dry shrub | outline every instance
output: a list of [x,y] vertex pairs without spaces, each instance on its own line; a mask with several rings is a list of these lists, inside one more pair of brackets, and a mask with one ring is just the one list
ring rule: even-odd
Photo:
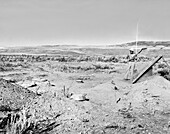
[[[57,118],[62,114],[58,114],[52,117],[46,114],[44,115],[42,115],[42,113],[39,113],[40,111],[37,111],[36,107],[32,108],[29,106],[34,104],[32,102],[28,104],[28,107],[23,107],[22,110],[16,111],[14,111],[8,112],[8,116],[4,118],[2,122],[0,122],[0,129],[4,131],[5,134],[30,134],[49,133],[58,126],[61,124],[59,123],[57,123],[56,118]],[[43,117],[40,117],[39,114],[41,114]],[[44,116],[46,118],[43,118]],[[38,114],[36,113],[38,112]],[[2,126],[3,125],[3,129]],[[3,121],[3,124],[2,123]]]
[[159,75],[164,77],[165,79],[170,80],[170,71],[168,66],[164,63],[159,63],[161,64],[158,64],[157,68],[157,72]]
[[36,126],[36,122],[35,117],[34,115],[28,116],[27,110],[24,107],[22,110],[16,113],[14,113],[8,114],[8,117],[6,127],[6,134],[29,134],[30,132],[30,128],[32,129],[33,126]]
[[108,66],[110,65],[102,64],[93,64],[93,65],[97,71],[97,69],[111,69],[113,67]]
[[167,69],[161,69],[163,70],[159,70],[158,73],[162,76],[169,75],[169,70]]

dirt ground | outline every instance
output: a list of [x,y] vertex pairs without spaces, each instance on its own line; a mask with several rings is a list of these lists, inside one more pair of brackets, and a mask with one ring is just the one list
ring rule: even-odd
[[[47,61],[43,62],[34,62],[29,64],[28,67],[14,67],[12,71],[4,71],[0,72],[1,80],[0,79],[1,103],[0,115],[1,119],[0,126],[1,133],[6,133],[7,127],[5,125],[12,123],[14,125],[20,122],[29,122],[29,126],[28,124],[22,127],[22,131],[19,133],[66,134],[165,134],[170,133],[170,81],[161,76],[155,74],[135,84],[131,84],[131,81],[125,81],[123,78],[128,65],[127,63],[115,63],[109,62],[105,63],[101,62],[54,62]],[[148,62],[137,62],[138,73],[150,63]],[[11,116],[18,115],[19,113],[26,114],[22,121],[18,119],[22,118],[20,117],[14,121],[9,120]],[[12,126],[8,125],[8,131],[12,132]]]

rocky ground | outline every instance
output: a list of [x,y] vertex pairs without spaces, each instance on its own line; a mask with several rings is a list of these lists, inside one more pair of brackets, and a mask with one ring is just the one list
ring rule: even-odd
[[[102,62],[98,61],[94,62],[89,61],[75,62],[41,61],[43,62],[30,62],[18,64],[11,62],[10,67],[7,63],[1,65],[0,80],[0,132],[10,134],[18,133],[27,134],[79,134],[143,134],[165,134],[170,133],[170,91],[169,70],[166,64],[159,62],[154,68],[154,75],[143,80],[135,84],[131,84],[131,81],[122,80],[128,64],[120,62]],[[142,61],[137,63],[138,73],[150,62],[148,61]]]

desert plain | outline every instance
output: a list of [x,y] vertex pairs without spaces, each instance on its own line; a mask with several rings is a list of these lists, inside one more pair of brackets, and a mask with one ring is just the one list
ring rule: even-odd
[[158,56],[162,55],[165,58],[160,60],[153,66],[153,72],[152,76],[144,77],[132,85],[132,80],[125,81],[124,78],[128,65],[127,56],[130,47],[136,47],[134,43],[116,46],[102,46],[51,45],[31,47],[0,48],[0,107],[0,133],[9,134],[97,134],[166,134],[170,133],[170,81],[169,66],[170,50],[167,44],[161,42],[153,45],[153,42],[140,42],[138,48],[145,46],[147,50],[143,51],[138,57],[136,61],[136,71],[135,78]]

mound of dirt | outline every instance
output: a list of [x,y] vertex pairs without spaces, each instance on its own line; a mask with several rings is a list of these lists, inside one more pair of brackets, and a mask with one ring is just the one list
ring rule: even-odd
[[8,107],[8,109],[13,110],[19,109],[27,102],[31,99],[33,99],[35,96],[36,95],[32,92],[18,85],[12,83],[8,81],[1,78],[0,81],[0,108],[1,106],[0,110],[6,110],[3,108]]
[[134,108],[144,108],[150,111],[150,112],[161,111],[165,111],[170,109],[168,106],[170,101],[170,82],[164,78],[160,76],[153,76],[148,80],[132,85],[128,92],[127,92],[125,96],[122,100],[123,103],[124,101],[124,104],[129,105],[129,104]]

